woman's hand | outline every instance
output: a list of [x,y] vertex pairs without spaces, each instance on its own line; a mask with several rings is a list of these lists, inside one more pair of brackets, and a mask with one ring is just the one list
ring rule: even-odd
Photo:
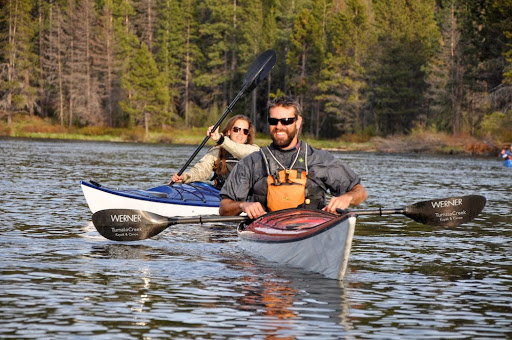
[[179,175],[179,177],[177,173],[176,173],[174,174],[173,174],[171,182],[168,183],[170,184],[172,182],[177,183],[181,183],[183,181],[184,177],[184,175]]
[[210,138],[217,142],[220,138],[221,134],[220,134],[218,126],[217,129],[213,132],[212,133],[213,126],[210,126],[207,131],[207,136],[210,136]]

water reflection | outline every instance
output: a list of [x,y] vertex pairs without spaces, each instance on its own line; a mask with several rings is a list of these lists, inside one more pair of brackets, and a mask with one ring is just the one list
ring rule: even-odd
[[156,259],[158,256],[151,251],[151,248],[143,245],[111,244],[106,244],[102,245],[93,245],[91,252],[91,257],[98,258],[110,259],[125,260],[131,259],[142,260],[147,260]]

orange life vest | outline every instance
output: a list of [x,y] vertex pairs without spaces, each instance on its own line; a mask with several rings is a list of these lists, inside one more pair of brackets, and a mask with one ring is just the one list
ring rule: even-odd
[[303,142],[296,155],[291,165],[287,168],[277,160],[268,147],[261,149],[262,155],[266,162],[267,174],[267,206],[270,211],[274,211],[289,208],[294,208],[304,203],[309,204],[306,194],[306,187],[308,171],[307,164],[307,144]]

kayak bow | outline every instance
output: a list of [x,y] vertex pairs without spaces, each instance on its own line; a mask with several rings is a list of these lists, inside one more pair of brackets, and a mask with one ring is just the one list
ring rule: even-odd
[[247,226],[244,222],[238,227],[239,244],[241,248],[251,253],[256,254],[270,261],[319,273],[328,278],[341,280],[344,276],[348,262],[356,220],[355,216],[351,214],[346,214],[339,216],[319,210],[287,209],[266,214]]
[[196,182],[188,184],[163,185],[145,190],[131,189],[114,189],[103,186],[93,181],[89,182],[81,181],[81,187],[84,195],[89,207],[93,214],[100,210],[119,209],[128,209],[141,210],[150,212],[165,216],[192,216],[214,214],[218,214],[218,209],[220,202],[219,190],[211,185],[201,182]]

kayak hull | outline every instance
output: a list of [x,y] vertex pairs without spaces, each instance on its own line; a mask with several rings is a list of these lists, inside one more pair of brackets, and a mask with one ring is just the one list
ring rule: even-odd
[[81,181],[81,187],[85,198],[92,213],[102,210],[109,209],[130,209],[148,211],[160,215],[168,217],[179,216],[192,216],[218,214],[220,201],[219,190],[212,186],[201,182],[186,184],[163,185],[146,190],[126,189],[116,189],[105,187],[96,183],[91,182]]
[[287,209],[287,210],[270,213],[246,226],[242,224],[238,227],[239,244],[241,248],[248,252],[262,257],[267,260],[321,274],[328,278],[342,280],[346,271],[355,227],[356,219],[353,215],[346,214],[340,216],[321,211],[298,209]]
[[512,160],[508,159],[506,161],[505,159],[502,163],[504,167],[512,167]]

